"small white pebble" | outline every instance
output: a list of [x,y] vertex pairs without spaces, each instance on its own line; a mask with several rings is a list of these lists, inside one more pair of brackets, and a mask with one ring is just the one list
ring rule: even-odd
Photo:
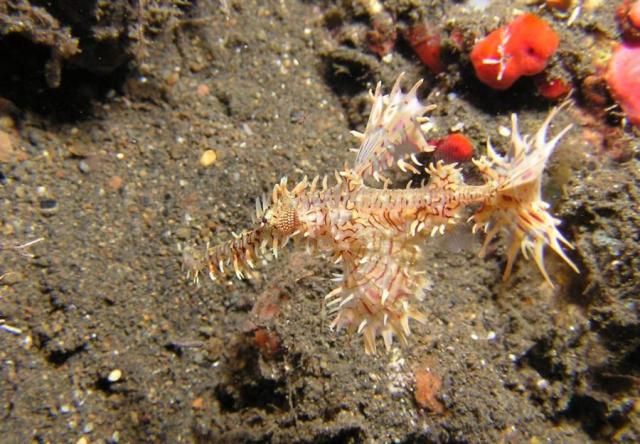
[[479,339],[478,335],[476,333],[472,333],[471,335],[471,339],[474,340],[474,341]]
[[510,137],[511,133],[511,131],[508,127],[501,125],[498,128],[498,133],[505,138]]
[[548,388],[549,384],[547,380],[545,379],[541,379],[536,382],[536,385],[539,389],[544,390]]
[[420,127],[423,132],[429,132],[437,126],[433,120],[429,120],[421,125]]
[[517,356],[513,354],[509,354],[508,357],[512,362],[515,362],[517,360]]
[[241,126],[243,131],[249,136],[253,136],[255,134],[247,123],[243,123]]
[[492,331],[487,334],[487,340],[494,340],[496,337],[496,333]]
[[121,379],[122,375],[122,374],[121,370],[117,369],[115,369],[111,371],[108,376],[108,381],[112,383],[116,382]]
[[33,343],[33,340],[31,336],[30,335],[26,335],[20,342],[21,345],[25,350],[29,350],[31,347]]
[[15,335],[18,336],[22,334],[22,330],[16,327],[2,323],[1,325],[0,323],[0,330],[2,330]]
[[458,122],[450,128],[451,132],[461,132],[464,127],[464,122]]

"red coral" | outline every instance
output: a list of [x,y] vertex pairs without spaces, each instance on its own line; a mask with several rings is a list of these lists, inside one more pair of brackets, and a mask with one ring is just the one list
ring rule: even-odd
[[585,77],[581,84],[581,91],[587,105],[594,111],[600,112],[609,102],[609,96],[607,89],[606,81],[604,77],[604,73],[597,73]]
[[612,57],[609,63],[606,75],[606,80],[612,95],[625,113],[630,122],[635,125],[640,127],[640,45],[633,45],[623,43],[616,48]]
[[432,27],[423,22],[408,28],[403,31],[403,36],[412,48],[420,60],[434,73],[438,73],[444,71],[444,66],[441,60],[441,38],[439,32],[433,30]]
[[280,303],[284,296],[279,293],[277,288],[273,287],[270,287],[258,297],[251,311],[252,314],[256,316],[261,321],[271,320],[279,314],[280,310]]
[[442,386],[442,378],[431,371],[421,370],[417,370],[415,373],[415,391],[414,395],[417,403],[420,407],[428,409],[434,413],[439,414],[445,413],[445,406],[436,398]]
[[572,1],[573,0],[546,0],[546,6],[551,9],[556,9],[564,12],[568,10],[571,5]]
[[522,76],[531,76],[539,73],[546,67],[548,60],[556,51],[559,43],[559,37],[546,21],[532,14],[523,14],[515,19],[507,26],[496,29],[474,46],[470,56],[476,75],[482,82],[495,89],[502,90],[507,89]]
[[506,52],[505,45],[508,41],[508,34],[506,26],[492,32],[474,46],[470,56],[476,75],[480,81],[495,89],[502,90],[509,88],[521,75],[519,67],[511,55]]
[[616,10],[616,16],[621,31],[625,40],[631,42],[640,42],[640,0],[624,0],[618,7]]
[[372,19],[372,29],[366,33],[369,50],[381,57],[383,57],[391,51],[395,45],[397,34],[394,21],[388,14],[384,13]]
[[474,151],[472,143],[463,135],[459,133],[453,133],[441,139],[428,141],[430,144],[435,146],[434,158],[437,160],[442,160],[446,163],[463,162],[470,160],[473,156]]
[[280,340],[278,336],[275,332],[270,332],[264,328],[258,328],[254,333],[254,343],[264,358],[267,359],[274,357],[278,353],[280,349]]
[[563,80],[559,78],[548,79],[545,74],[541,73],[541,74],[534,76],[534,82],[539,94],[543,97],[550,100],[557,100],[567,95],[571,91],[571,87]]
[[464,36],[463,32],[459,29],[455,29],[451,31],[450,37],[451,41],[454,46],[458,51],[462,51],[462,50],[464,46]]
[[636,0],[630,7],[629,11],[628,16],[629,21],[638,29],[640,29],[640,1]]

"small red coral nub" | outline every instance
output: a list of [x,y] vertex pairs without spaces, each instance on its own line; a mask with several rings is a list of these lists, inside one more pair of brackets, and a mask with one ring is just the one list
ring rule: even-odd
[[442,160],[446,163],[463,162],[470,160],[473,156],[474,149],[472,143],[463,135],[459,133],[455,133],[438,140],[432,140],[428,142],[436,147],[434,154],[435,160]]
[[632,42],[640,42],[640,0],[624,0],[618,7],[616,10],[616,16],[622,34],[625,41]]
[[629,20],[632,25],[640,29],[640,0],[636,0],[630,7],[628,15]]
[[532,14],[523,14],[515,19],[507,26],[496,29],[475,45],[470,55],[471,60],[477,76],[482,82],[495,89],[502,90],[507,89],[522,76],[531,76],[539,73],[546,67],[548,60],[556,51],[559,43],[559,37],[546,21]]
[[438,32],[431,29],[426,23],[421,23],[408,28],[403,32],[403,36],[413,49],[420,60],[434,73],[438,73],[444,71],[444,66],[441,60],[441,38]]
[[615,50],[607,68],[606,79],[609,88],[613,97],[625,113],[630,122],[640,128],[640,45],[634,45],[623,43],[618,46]]
[[422,370],[417,370],[415,373],[415,392],[414,394],[416,402],[420,407],[428,409],[434,413],[439,414],[445,413],[445,406],[439,401],[437,397],[442,387],[442,378],[438,375],[430,371]]
[[373,18],[372,23],[372,30],[368,31],[366,36],[367,38],[369,49],[374,53],[381,57],[383,57],[390,53],[395,45],[397,34],[394,21],[388,14],[384,13]]
[[544,98],[551,100],[557,100],[565,96],[570,92],[571,88],[564,80],[558,78],[548,79],[544,74],[540,74],[534,77],[534,82],[538,92]]
[[280,340],[278,336],[275,332],[270,332],[263,328],[258,328],[254,333],[254,343],[264,358],[271,358],[277,354],[280,348]]

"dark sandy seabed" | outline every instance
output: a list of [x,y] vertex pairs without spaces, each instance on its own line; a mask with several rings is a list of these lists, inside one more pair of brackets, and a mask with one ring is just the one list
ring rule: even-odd
[[[2,443],[256,442],[636,442],[640,441],[639,202],[638,130],[621,126],[621,115],[598,80],[596,64],[618,37],[612,1],[583,12],[572,27],[539,4],[494,0],[484,12],[473,11],[465,1],[392,1],[384,6],[400,26],[425,19],[439,26],[446,37],[461,29],[463,50],[444,39],[445,72],[434,77],[400,38],[388,63],[369,51],[364,36],[372,20],[357,1],[94,1],[24,1],[0,2],[0,180],[0,366],[0,434]],[[575,105],[556,119],[554,132],[571,122],[576,124],[553,156],[545,180],[545,193],[575,249],[570,255],[582,271],[577,275],[550,253],[546,262],[557,288],[547,286],[533,264],[520,259],[507,283],[500,282],[504,259],[502,242],[484,261],[475,256],[479,242],[460,252],[436,240],[426,257],[433,287],[421,310],[428,314],[428,325],[414,325],[408,345],[366,356],[359,336],[330,332],[322,301],[335,268],[327,261],[295,252],[263,268],[258,281],[194,285],[186,279],[181,267],[183,247],[223,239],[249,226],[254,197],[268,191],[278,178],[331,173],[353,157],[350,129],[362,129],[369,108],[365,92],[381,79],[388,89],[401,71],[407,71],[405,87],[424,76],[420,96],[437,105],[435,137],[461,122],[480,153],[487,136],[504,148],[499,126],[508,126],[510,112],[519,112],[524,132],[533,132],[553,105],[536,95],[530,78],[504,93],[494,93],[476,81],[466,55],[476,39],[510,19],[513,8],[540,14],[559,32],[562,42],[550,68],[567,73],[574,83]],[[415,374],[422,372],[434,381],[429,406],[415,402]],[[205,168],[199,160],[205,150],[214,150],[218,160]],[[255,338],[271,341],[259,348]],[[15,246],[43,238],[21,249]]]

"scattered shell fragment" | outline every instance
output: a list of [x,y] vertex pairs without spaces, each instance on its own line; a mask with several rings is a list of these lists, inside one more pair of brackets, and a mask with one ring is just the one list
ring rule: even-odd
[[217,160],[217,153],[213,150],[207,150],[201,155],[200,160],[200,164],[204,167],[208,167],[214,164]]
[[567,11],[571,6],[573,2],[573,0],[547,0],[546,2],[546,6],[551,9],[554,9],[562,11]]
[[452,126],[451,125],[450,131],[453,132],[459,132],[463,130],[465,125],[464,122],[457,122],[457,123]]
[[5,131],[0,131],[0,163],[8,163],[12,161],[14,156],[14,149],[12,141],[8,133],[4,132]]
[[166,82],[169,87],[171,87],[178,83],[180,76],[179,72],[175,72],[170,73],[166,78]]
[[108,184],[109,187],[114,190],[117,190],[121,188],[123,184],[123,180],[120,176],[116,175],[114,175],[109,179]]
[[41,214],[49,216],[56,214],[58,210],[58,203],[55,199],[49,198],[44,198],[39,201],[39,206]]
[[84,144],[76,143],[78,144],[73,144],[68,147],[69,154],[73,157],[80,158],[85,158],[91,155],[91,152],[89,148]]
[[122,376],[122,371],[118,369],[115,369],[111,371],[108,376],[107,379],[109,382],[114,383],[120,380]]
[[197,86],[196,93],[198,96],[199,97],[204,97],[210,94],[210,87],[205,84],[200,84]]
[[196,410],[199,410],[203,408],[204,406],[204,399],[201,397],[197,397],[192,403],[192,408]]

